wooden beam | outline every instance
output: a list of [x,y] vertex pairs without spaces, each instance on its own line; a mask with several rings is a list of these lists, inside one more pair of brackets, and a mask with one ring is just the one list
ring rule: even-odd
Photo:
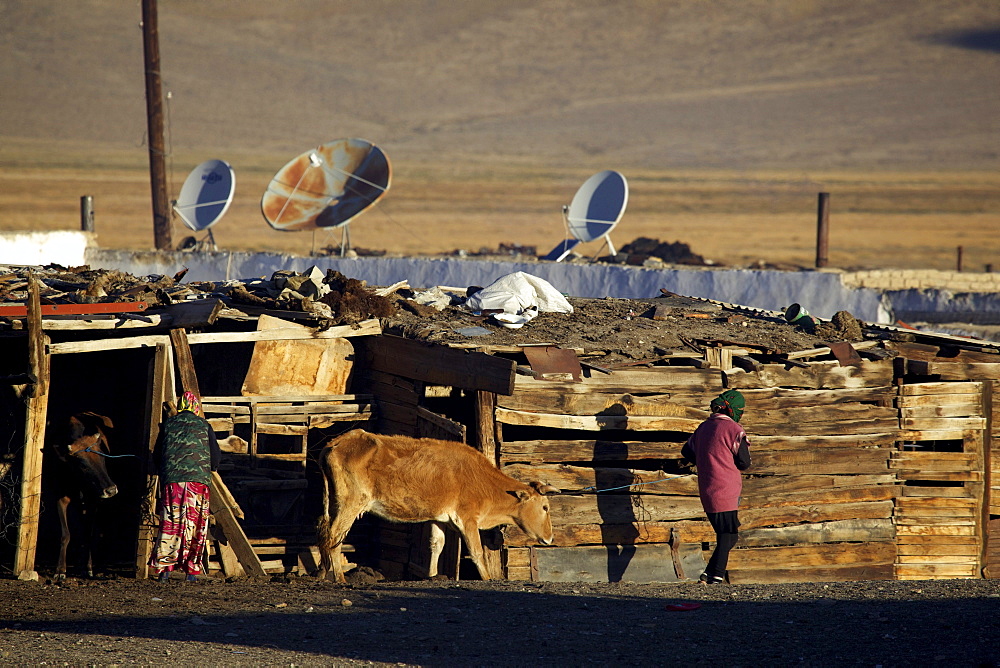
[[210,509],[216,520],[216,527],[223,532],[228,543],[234,551],[240,563],[248,575],[262,577],[266,575],[265,569],[258,556],[253,550],[237,519],[233,508],[226,501],[232,497],[218,473],[213,473],[210,496]]
[[434,384],[458,387],[469,390],[479,390],[508,395],[513,392],[516,366],[514,361],[475,352],[458,351],[446,347],[388,335],[368,339],[363,342],[369,365],[372,369]]
[[20,522],[13,570],[22,579],[36,579],[35,566],[41,504],[43,447],[45,438],[51,369],[50,356],[46,350],[49,340],[42,330],[42,323],[39,292],[39,282],[33,275],[29,275],[28,286],[27,322],[29,371],[37,380],[34,385],[34,391],[27,401],[24,446],[20,495]]
[[146,481],[147,492],[145,496],[137,535],[136,558],[136,578],[145,579],[148,575],[149,561],[157,527],[155,511],[158,494],[158,478],[147,467],[158,438],[160,425],[163,418],[163,407],[166,400],[174,397],[173,358],[173,348],[165,342],[157,345],[150,372],[151,380],[149,386],[146,409],[146,457],[140,459],[141,474]]
[[579,416],[519,411],[497,408],[496,413],[496,421],[505,424],[536,426],[575,430],[597,431],[610,430],[657,431],[676,431],[691,434],[703,421],[687,418],[617,415]]
[[553,440],[503,441],[500,450],[500,465],[519,462],[533,463],[552,462],[577,462],[632,461],[646,459],[680,459],[680,452],[683,445],[683,440],[675,442],[649,442],[604,440]]
[[374,336],[381,334],[381,327],[377,318],[360,322],[356,325],[349,325],[334,327],[324,330],[297,327],[279,328],[246,332],[232,332],[194,333],[187,336],[191,345],[219,343],[236,343],[256,341],[329,339],[353,337]]

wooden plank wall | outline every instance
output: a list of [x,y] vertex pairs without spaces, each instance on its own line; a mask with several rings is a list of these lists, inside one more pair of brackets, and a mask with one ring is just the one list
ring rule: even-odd
[[[804,366],[763,365],[758,371],[658,367],[589,375],[578,383],[517,376],[513,396],[498,396],[496,418],[502,426],[498,460],[506,473],[520,479],[541,479],[569,491],[552,499],[556,548],[578,550],[556,568],[547,565],[547,547],[534,547],[516,527],[505,530],[507,576],[511,579],[538,579],[556,571],[564,580],[574,568],[581,580],[603,575],[639,581],[694,576],[689,548],[697,544],[707,560],[714,537],[697,497],[696,478],[677,469],[682,443],[707,414],[708,402],[726,386],[741,389],[748,401],[743,423],[751,439],[754,465],[745,477],[741,514],[741,541],[730,560],[730,580],[735,583],[978,576],[985,555],[990,446],[997,447],[988,430],[994,402],[984,398],[983,383],[963,381],[968,362],[943,382],[915,383],[927,375],[908,377],[912,384],[897,387],[891,359],[843,367],[836,362],[814,362]],[[666,544],[673,550],[673,573],[667,574],[646,556]],[[955,452],[922,452],[901,445],[955,441]],[[611,562],[626,551],[632,561],[612,567]],[[602,545],[619,551],[592,549]]]

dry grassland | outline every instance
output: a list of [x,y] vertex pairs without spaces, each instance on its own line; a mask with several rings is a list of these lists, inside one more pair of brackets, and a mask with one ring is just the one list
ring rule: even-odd
[[[815,260],[817,192],[831,192],[830,265],[843,268],[956,268],[956,246],[963,246],[965,271],[982,271],[987,263],[1000,269],[1000,176],[993,173],[836,173],[805,176],[787,173],[661,172],[626,171],[630,186],[629,208],[611,238],[618,247],[640,236],[688,243],[693,251],[720,264],[744,266],[758,262],[812,266]],[[497,247],[502,243],[536,246],[540,255],[548,251],[565,234],[561,210],[590,171],[556,171],[528,165],[483,163],[458,169],[454,164],[402,164],[396,164],[392,187],[382,201],[351,224],[352,246],[398,254],[432,254]],[[148,177],[144,165],[130,165],[128,164],[0,168],[0,205],[4,230],[79,229],[80,196],[93,195],[99,246],[111,248],[152,249],[153,243]],[[270,229],[259,212],[259,198],[281,159],[245,158],[243,170],[237,162],[237,194],[229,212],[212,230],[221,249],[306,254],[340,242],[340,231],[280,232]],[[176,196],[187,170],[174,167],[170,195]],[[175,218],[173,238],[175,245],[191,233]],[[597,254],[600,242],[581,246],[583,254]]]

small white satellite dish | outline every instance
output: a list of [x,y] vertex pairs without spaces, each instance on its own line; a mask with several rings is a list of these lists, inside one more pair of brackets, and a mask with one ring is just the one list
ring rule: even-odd
[[264,218],[275,229],[284,231],[315,230],[319,228],[343,228],[342,254],[349,242],[348,225],[353,219],[378,201],[391,186],[391,166],[387,156],[380,148],[365,140],[352,138],[333,141],[302,153],[282,167],[271,180],[261,200],[261,207]]
[[194,168],[184,182],[178,198],[172,206],[187,227],[196,232],[206,230],[220,220],[231,205],[235,189],[235,175],[230,165],[223,160],[208,160]]
[[628,185],[624,176],[617,171],[606,170],[589,177],[576,193],[570,205],[563,207],[565,222],[572,239],[561,241],[544,259],[558,261],[563,260],[577,244],[589,242],[603,237],[611,255],[615,256],[616,252],[610,238],[610,233],[620,220],[627,205],[628,197]]

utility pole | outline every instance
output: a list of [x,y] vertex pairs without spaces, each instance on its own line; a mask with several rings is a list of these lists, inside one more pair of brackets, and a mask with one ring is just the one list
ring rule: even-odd
[[172,250],[170,207],[167,197],[165,155],[163,101],[160,68],[158,33],[157,0],[141,0],[142,14],[148,140],[155,248],[159,250]]

